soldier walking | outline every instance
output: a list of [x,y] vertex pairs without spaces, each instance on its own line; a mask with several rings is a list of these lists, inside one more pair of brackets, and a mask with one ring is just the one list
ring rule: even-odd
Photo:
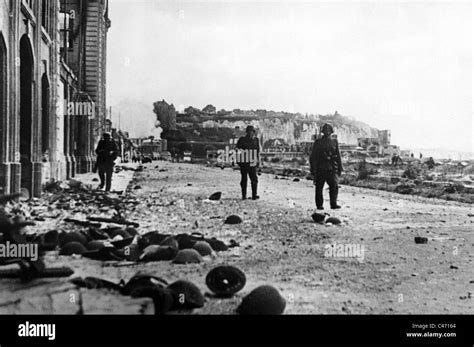
[[337,204],[338,190],[338,181],[337,176],[340,176],[342,171],[342,166],[341,157],[337,140],[330,137],[333,132],[333,127],[327,123],[322,126],[321,131],[323,135],[322,137],[314,142],[310,158],[311,171],[314,178],[315,190],[315,200],[317,209],[323,210],[323,188],[325,183],[329,184],[330,205],[332,209],[338,209],[342,207]]
[[105,191],[110,191],[111,187],[112,178],[113,170],[115,164],[115,160],[118,156],[119,151],[117,145],[111,137],[111,135],[109,132],[105,132],[102,137],[98,144],[96,151],[97,155],[97,166],[100,179],[100,184],[98,189],[103,189],[105,184]]
[[249,176],[251,182],[252,194],[252,200],[256,200],[260,198],[257,194],[258,181],[257,170],[259,159],[260,147],[258,138],[255,136],[256,132],[253,126],[248,126],[246,129],[246,136],[239,138],[236,147],[238,149],[253,151],[256,155],[256,163],[245,162],[241,161],[237,163],[240,167],[241,177],[241,182],[240,182],[243,200],[247,199],[247,176]]

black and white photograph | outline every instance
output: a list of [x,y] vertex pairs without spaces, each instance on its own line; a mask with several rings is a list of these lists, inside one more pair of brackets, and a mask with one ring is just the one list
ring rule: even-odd
[[[385,328],[362,326],[364,336],[390,329],[390,319],[402,319],[392,342],[474,343],[474,337],[458,322],[474,315],[474,229],[473,54],[473,3],[465,0],[294,1],[286,0],[0,0],[0,321],[0,343],[75,342],[63,329],[74,316],[90,316],[90,330],[99,331],[98,323],[118,316],[130,321],[146,315],[144,322],[179,322],[178,316],[198,323],[214,316],[233,316],[245,323],[243,316],[304,316],[306,320],[318,319],[327,327],[344,318],[386,320]],[[345,338],[342,322],[333,338]],[[124,328],[118,324],[104,330],[118,332]]]

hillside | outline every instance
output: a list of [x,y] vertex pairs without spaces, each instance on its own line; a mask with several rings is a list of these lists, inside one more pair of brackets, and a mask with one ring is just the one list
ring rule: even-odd
[[177,114],[177,128],[189,138],[195,141],[206,141],[227,142],[230,138],[244,135],[245,127],[250,124],[260,131],[262,143],[275,138],[283,139],[289,144],[306,141],[312,141],[312,137],[324,122],[330,122],[334,127],[340,143],[349,144],[357,144],[357,139],[361,137],[377,137],[377,129],[366,124],[341,115],[337,113],[333,115],[305,115],[298,113],[277,112],[264,110],[248,111],[235,110],[228,114]]

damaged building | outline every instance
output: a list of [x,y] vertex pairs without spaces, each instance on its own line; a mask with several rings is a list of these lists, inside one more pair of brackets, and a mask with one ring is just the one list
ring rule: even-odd
[[33,196],[40,196],[42,184],[51,179],[66,179],[91,170],[94,157],[94,148],[106,126],[105,74],[106,68],[106,38],[110,24],[107,0],[7,0],[0,3],[0,191],[4,193],[20,192],[23,187]]

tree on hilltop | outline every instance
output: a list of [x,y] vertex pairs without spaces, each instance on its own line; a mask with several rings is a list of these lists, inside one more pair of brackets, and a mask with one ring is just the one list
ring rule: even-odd
[[216,107],[210,104],[206,106],[202,109],[203,112],[208,113],[216,113]]

